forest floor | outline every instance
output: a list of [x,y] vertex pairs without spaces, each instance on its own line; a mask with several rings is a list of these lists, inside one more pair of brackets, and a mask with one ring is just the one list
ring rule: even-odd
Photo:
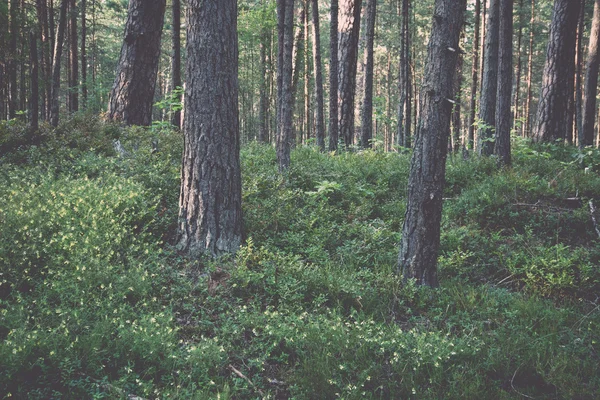
[[[236,256],[214,260],[189,260],[172,247],[178,207],[181,134],[160,129],[124,128],[103,123],[93,116],[76,116],[55,130],[43,127],[37,145],[27,145],[26,129],[13,121],[0,126],[0,398],[64,399],[107,398],[250,399],[254,398],[301,399],[482,399],[595,399],[600,397],[600,252],[598,227],[600,200],[600,152],[552,144],[534,147],[515,138],[512,169],[498,169],[494,159],[449,157],[442,228],[438,289],[420,288],[399,278],[395,271],[404,212],[410,153],[386,153],[376,150],[328,154],[307,146],[294,149],[289,173],[278,175],[274,149],[250,142],[242,148],[243,201],[246,242]],[[113,140],[118,138],[128,154],[115,155]],[[160,146],[156,152],[150,142],[157,139]]]

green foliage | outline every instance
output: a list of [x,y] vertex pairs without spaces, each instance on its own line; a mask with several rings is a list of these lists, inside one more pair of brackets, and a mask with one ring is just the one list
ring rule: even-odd
[[[242,149],[243,196],[246,242],[236,256],[217,260],[188,260],[171,249],[176,218],[182,135],[167,128],[126,128],[77,115],[55,131],[45,127],[40,143],[18,145],[2,157],[0,176],[0,393],[17,398],[119,398],[131,394],[147,398],[257,398],[262,397],[303,399],[366,398],[462,399],[467,398],[596,398],[600,393],[598,349],[600,318],[597,306],[600,254],[586,201],[600,197],[600,180],[594,169],[594,151],[581,163],[574,148],[516,146],[513,170],[498,170],[494,160],[449,158],[439,263],[441,288],[434,291],[404,281],[395,273],[409,167],[409,155],[371,151],[324,154],[309,146],[294,149],[290,171],[280,176],[273,147],[251,144]],[[3,127],[10,137],[26,137],[25,127],[14,121]],[[111,147],[117,138],[127,153],[118,156]],[[565,201],[579,195],[581,201]]]

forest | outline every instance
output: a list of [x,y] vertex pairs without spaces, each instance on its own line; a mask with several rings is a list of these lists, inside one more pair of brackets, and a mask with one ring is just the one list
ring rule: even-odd
[[600,394],[600,105],[598,97],[600,0],[3,0],[0,4],[0,399],[598,399]]

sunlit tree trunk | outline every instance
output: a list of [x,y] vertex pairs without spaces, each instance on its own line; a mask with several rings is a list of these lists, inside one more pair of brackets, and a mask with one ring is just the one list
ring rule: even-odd
[[531,112],[532,90],[533,53],[535,14],[535,0],[531,0],[531,15],[529,27],[529,40],[528,57],[527,76],[526,81],[527,85],[526,94],[524,114],[525,120],[523,126],[523,137],[527,137],[531,136]]
[[469,150],[473,150],[475,142],[475,128],[476,102],[478,89],[479,85],[478,81],[479,75],[479,66],[480,20],[481,4],[480,0],[476,0],[475,6],[474,17],[475,18],[474,25],[473,53],[472,62],[471,80],[470,101],[468,128],[468,143],[467,145]]
[[520,91],[522,64],[522,51],[521,47],[522,43],[523,17],[523,0],[519,0],[519,23],[517,37],[516,49],[516,53],[515,82],[514,103],[513,126],[516,128],[518,121],[521,116],[520,109],[521,111],[520,102]]
[[59,119],[59,110],[60,106],[59,102],[60,80],[60,73],[62,53],[66,24],[66,19],[68,0],[62,0],[61,2],[58,25],[57,26],[57,30],[54,41],[55,46],[54,47],[52,69],[51,109],[50,118],[51,125],[55,127],[58,125]]
[[582,141],[583,145],[594,145],[594,119],[596,108],[596,101],[598,77],[600,59],[599,54],[600,30],[600,0],[595,0],[592,27],[590,35],[587,60],[586,65],[586,74],[584,92],[583,117],[583,128],[582,126],[583,136]]
[[420,122],[417,129],[408,185],[407,206],[403,228],[398,264],[398,269],[406,279],[415,279],[417,285],[438,286],[437,267],[437,258],[440,240],[440,229],[443,191],[445,178],[445,169],[452,105],[448,100],[453,98],[454,77],[458,55],[459,37],[465,12],[466,0],[436,0],[433,21],[420,100]]
[[312,0],[312,6],[313,46],[313,55],[315,78],[314,76],[315,88],[314,90],[316,103],[315,106],[315,133],[317,145],[322,152],[325,148],[325,134],[324,111],[324,96],[323,81],[322,64],[320,46],[320,32],[318,0]]
[[375,28],[376,10],[377,0],[367,0],[366,29],[365,69],[364,80],[364,97],[362,106],[361,121],[361,146],[364,148],[370,148],[372,144],[373,132],[373,80],[374,58],[373,52]]
[[[181,5],[180,0],[172,0],[172,47],[171,70],[172,70],[171,77],[171,90],[173,91],[182,87],[181,68]],[[181,128],[181,113],[178,109],[172,112],[171,120],[171,124],[177,128]],[[181,103],[181,97],[180,95],[175,98]]]
[[238,51],[237,28],[237,0],[188,0],[186,90],[184,132],[184,150],[182,165],[177,242],[178,249],[194,257],[204,254],[214,256],[235,252],[242,243],[241,180],[239,152],[240,148],[240,135],[238,121]]
[[166,1],[162,0],[149,1],[145,0],[130,0],[124,38],[120,56],[116,71],[116,77],[109,98],[108,115],[109,119],[120,121],[128,125],[150,125],[152,121],[152,108],[157,77],[158,65],[160,54],[160,45]]
[[338,17],[338,0],[331,0],[331,5],[330,12],[331,16],[330,31],[330,51],[329,100],[329,151],[333,151],[337,150],[339,137],[338,112],[338,100],[339,82],[338,78],[339,70],[339,61],[338,57],[339,41],[338,28],[339,30]]

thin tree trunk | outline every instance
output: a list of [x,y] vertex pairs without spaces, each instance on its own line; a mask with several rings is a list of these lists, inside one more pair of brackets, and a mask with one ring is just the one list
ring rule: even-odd
[[268,31],[263,27],[260,37],[260,52],[259,56],[260,60],[259,92],[259,128],[258,141],[265,144],[268,140],[268,103],[269,101],[267,91],[267,41],[269,40]]
[[10,10],[9,14],[10,24],[9,57],[8,55],[8,84],[9,90],[8,109],[9,119],[12,119],[16,117],[16,112],[18,108],[17,79],[17,39],[20,33],[18,20],[19,2],[18,0],[10,0]]
[[585,4],[585,0],[581,0],[581,5],[578,22],[576,44],[575,65],[574,98],[574,106],[575,110],[574,114],[575,120],[575,128],[572,136],[571,143],[576,140],[580,142],[579,138],[582,136],[583,125],[582,108],[582,83],[583,47],[584,26]]
[[[172,0],[172,50],[171,67],[172,71],[171,78],[171,90],[174,91],[182,87],[181,68],[181,7],[180,0]],[[177,128],[181,128],[181,110],[174,110],[171,117],[171,124]],[[176,95],[176,100],[181,103],[181,95]]]
[[[462,99],[462,92],[463,70],[464,57],[461,51],[459,53],[455,75],[454,88],[455,96],[451,120],[452,134],[452,153],[458,153],[461,148],[461,137],[462,123],[461,119]],[[461,31],[460,40],[464,39],[464,29]]]
[[237,251],[242,241],[241,175],[240,170],[240,134],[238,120],[238,51],[237,28],[237,0],[188,0],[187,47],[187,61],[186,74],[187,80],[184,123],[184,153],[182,158],[181,189],[180,193],[177,244],[178,249],[194,257],[204,254],[213,257]]
[[8,117],[7,110],[7,72],[8,72],[6,68],[8,55],[7,53],[8,45],[8,15],[5,13],[0,13],[0,120],[4,120]]
[[447,145],[450,129],[452,105],[448,100],[453,98],[454,75],[456,71],[460,30],[456,27],[462,27],[466,4],[466,0],[436,0],[432,30],[429,44],[420,104],[421,110],[420,114],[421,120],[417,130],[409,177],[408,188],[407,205],[398,260],[398,269],[403,275],[404,279],[415,279],[417,285],[438,286],[437,269],[436,265],[440,240],[440,231]]
[[80,45],[81,69],[81,85],[82,107],[85,109],[87,105],[87,99],[88,95],[87,88],[87,66],[86,43],[87,28],[86,21],[86,0],[81,0],[81,41]]
[[474,29],[473,52],[471,78],[472,82],[471,86],[470,97],[469,120],[468,125],[468,149],[473,151],[475,142],[475,126],[476,104],[477,94],[479,85],[478,81],[479,75],[479,66],[480,22],[481,2],[480,0],[476,0],[474,16],[475,18],[474,25]]
[[48,24],[48,15],[47,0],[37,0],[36,3],[37,16],[39,23],[39,30],[41,37],[41,59],[42,87],[44,99],[42,113],[44,120],[49,121],[50,111],[51,89],[51,74],[52,68],[49,27]]
[[531,136],[531,112],[532,90],[532,82],[533,60],[534,29],[535,19],[535,0],[531,0],[531,16],[530,23],[528,56],[527,79],[526,77],[527,86],[525,108],[524,112],[525,120],[523,127],[523,137],[527,137]]
[[412,84],[411,80],[410,31],[410,23],[409,19],[410,11],[410,0],[402,0],[402,7],[401,11],[402,19],[400,30],[400,50],[399,73],[399,91],[400,97],[398,105],[398,121],[397,142],[398,146],[406,147],[410,147],[411,119],[411,106],[412,100],[411,92]]
[[522,62],[521,56],[522,52],[521,46],[522,44],[523,16],[523,0],[519,0],[519,22],[517,38],[516,55],[515,81],[514,106],[513,126],[516,130],[518,122],[521,117],[520,110],[520,90]]
[[69,57],[70,72],[69,81],[69,98],[70,112],[77,112],[79,107],[78,102],[78,92],[79,80],[78,65],[79,61],[78,54],[78,42],[77,19],[77,9],[75,0],[71,0],[70,7],[70,22],[69,24],[70,32],[69,46],[70,44]]
[[330,73],[329,80],[330,84],[329,103],[329,151],[337,151],[339,138],[338,111],[338,103],[339,82],[338,78],[339,70],[339,38],[338,31],[339,27],[338,20],[338,0],[331,0],[331,7],[330,12],[331,16],[330,33]]
[[374,58],[373,52],[375,28],[376,10],[377,0],[367,0],[366,29],[365,69],[364,80],[364,98],[362,106],[361,125],[362,132],[361,139],[361,145],[364,149],[372,147],[373,131],[373,80]]
[[339,115],[339,127],[340,135],[343,139],[347,149],[353,144],[355,123],[354,118],[357,64],[358,52],[358,44],[360,24],[360,15],[362,0],[342,0],[341,15],[339,30],[340,35],[338,56],[339,60],[339,89],[338,87],[339,99],[338,109]]
[[304,35],[305,39],[304,54],[304,65],[305,69],[304,80],[304,127],[303,144],[311,137],[311,129],[310,106],[310,78],[311,72],[309,58],[310,60],[309,31],[309,9],[310,5],[309,0],[304,0],[305,15],[304,16]]
[[494,133],[496,105],[498,70],[499,23],[499,4],[500,0],[490,0],[486,24],[485,46],[482,89],[481,93],[478,136],[478,154],[487,156],[492,155],[494,151]]
[[497,89],[497,97],[495,117],[496,137],[494,153],[498,156],[500,165],[506,166],[510,166],[511,162],[511,152],[510,133],[512,125],[511,116],[512,84],[513,60],[513,0],[500,0],[499,47]]
[[54,43],[55,43],[53,55],[52,74],[51,105],[50,122],[53,127],[58,126],[59,118],[59,111],[60,105],[59,101],[60,81],[60,73],[62,53],[63,43],[65,34],[66,22],[67,7],[69,0],[61,0],[59,18]]
[[33,132],[37,131],[39,126],[39,92],[38,69],[37,35],[34,29],[30,33],[30,66],[31,86],[30,109],[30,126]]
[[280,56],[282,61],[281,68],[281,95],[280,118],[280,123],[278,127],[277,144],[277,157],[280,172],[283,172],[289,168],[292,142],[293,138],[293,108],[294,104],[293,99],[292,81],[293,75],[292,71],[293,57],[293,32],[294,10],[294,0],[277,0],[285,3],[282,7],[284,21],[283,26],[283,40],[280,47],[284,51]]
[[582,142],[585,146],[594,144],[594,116],[596,109],[596,103],[597,87],[600,59],[599,53],[600,31],[600,0],[595,0],[592,26],[589,43],[587,60],[586,65],[585,91],[583,110],[583,128],[582,126],[583,135]]
[[536,142],[545,141],[564,140],[569,130],[569,103],[568,99],[573,97],[574,62],[577,20],[579,13],[580,0],[555,0],[544,69],[534,132],[534,138]]
[[324,94],[323,83],[322,64],[320,46],[321,48],[320,37],[318,0],[312,0],[313,47],[313,56],[315,76],[314,78],[315,84],[315,98],[316,102],[315,109],[315,133],[317,145],[322,152],[325,148],[325,135],[324,112]]

